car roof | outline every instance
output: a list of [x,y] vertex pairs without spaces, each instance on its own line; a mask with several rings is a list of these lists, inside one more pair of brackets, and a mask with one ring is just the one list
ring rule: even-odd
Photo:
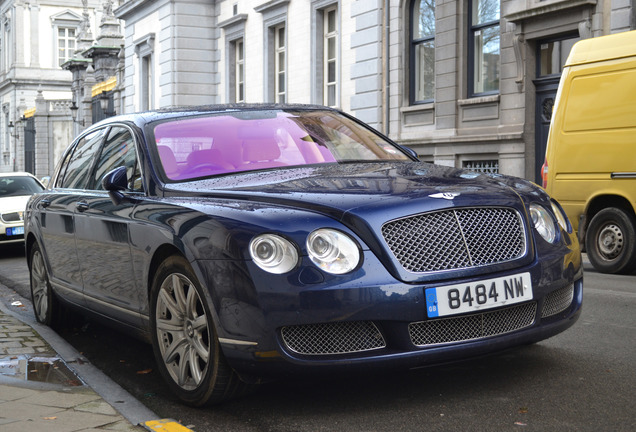
[[213,114],[227,112],[239,112],[263,110],[318,110],[339,111],[333,108],[319,105],[299,104],[283,104],[258,103],[254,104],[224,104],[189,106],[171,106],[137,113],[125,114],[107,118],[92,126],[103,126],[111,123],[124,122],[131,122],[140,125],[164,119],[168,119],[184,115]]
[[0,177],[19,177],[17,176],[24,177],[30,177],[34,178],[36,177],[27,172],[3,172],[5,173],[0,173]]

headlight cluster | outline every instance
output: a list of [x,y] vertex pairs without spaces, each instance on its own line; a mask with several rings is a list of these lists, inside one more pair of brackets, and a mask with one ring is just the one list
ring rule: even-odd
[[250,253],[255,263],[264,270],[276,274],[282,274],[288,272],[294,268],[298,261],[298,254],[296,249],[292,243],[282,237],[272,234],[265,234],[254,238],[250,243]]
[[530,204],[530,215],[535,229],[547,242],[552,243],[556,240],[556,229],[555,224],[548,210],[546,210],[543,206],[536,204]]
[[557,231],[558,227],[555,223],[554,218],[556,218],[557,223],[565,231],[570,232],[568,223],[565,216],[559,206],[555,203],[551,201],[551,207],[552,213],[544,207],[538,204],[531,204],[529,207],[531,219],[535,229],[547,242],[554,243],[557,238]]
[[563,211],[555,202],[551,202],[552,209],[555,215],[560,226],[567,232],[571,232],[571,229],[565,215]]
[[[319,229],[314,231],[307,237],[306,246],[310,260],[317,266],[328,273],[337,274],[345,274],[355,269],[360,261],[360,251],[356,242],[350,237],[344,233],[333,229]],[[251,240],[249,249],[251,257],[260,268],[270,273],[281,274],[291,271],[298,263],[299,258],[297,248],[289,241],[277,235],[271,234],[262,234]]]

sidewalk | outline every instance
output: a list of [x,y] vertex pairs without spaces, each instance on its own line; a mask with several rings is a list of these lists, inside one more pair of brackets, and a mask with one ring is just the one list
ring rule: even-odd
[[144,431],[142,427],[133,425],[128,421],[66,367],[57,354],[31,327],[0,310],[0,432],[59,431]]
[[[95,367],[52,329],[36,321],[31,309],[21,305],[29,302],[3,283],[19,284],[25,281],[12,279],[0,282],[0,432],[93,432],[102,431],[135,432],[153,431],[164,432],[193,432],[172,419],[162,419]],[[21,303],[14,307],[13,302]]]

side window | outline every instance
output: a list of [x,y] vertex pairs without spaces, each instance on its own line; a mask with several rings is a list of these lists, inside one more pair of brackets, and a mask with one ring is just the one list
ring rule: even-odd
[[142,190],[141,178],[134,141],[130,132],[126,127],[113,127],[110,131],[107,137],[106,142],[98,159],[97,165],[93,179],[93,188],[100,190],[104,189],[101,183],[103,177],[109,172],[116,168],[124,165],[127,169],[127,177],[129,180],[129,189],[136,191]]
[[76,189],[87,189],[89,186],[90,172],[104,135],[106,129],[100,129],[85,136],[79,141],[69,158],[67,167],[59,186],[63,188]]

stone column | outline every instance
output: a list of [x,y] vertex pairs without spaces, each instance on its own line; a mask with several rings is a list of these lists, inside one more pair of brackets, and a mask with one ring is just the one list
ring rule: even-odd
[[[36,134],[35,135],[35,171],[34,175],[38,178],[45,175],[49,175],[48,169],[49,165],[49,143],[53,138],[49,136],[48,117],[48,113],[47,104],[43,96],[42,90],[40,87],[37,92],[36,101],[35,99],[36,107],[34,117]],[[24,168],[24,152],[20,156],[22,161],[20,166]]]
[[30,17],[31,33],[30,37],[31,51],[30,68],[39,68],[40,66],[39,51],[40,53],[39,42],[39,5],[34,2],[30,3]]

